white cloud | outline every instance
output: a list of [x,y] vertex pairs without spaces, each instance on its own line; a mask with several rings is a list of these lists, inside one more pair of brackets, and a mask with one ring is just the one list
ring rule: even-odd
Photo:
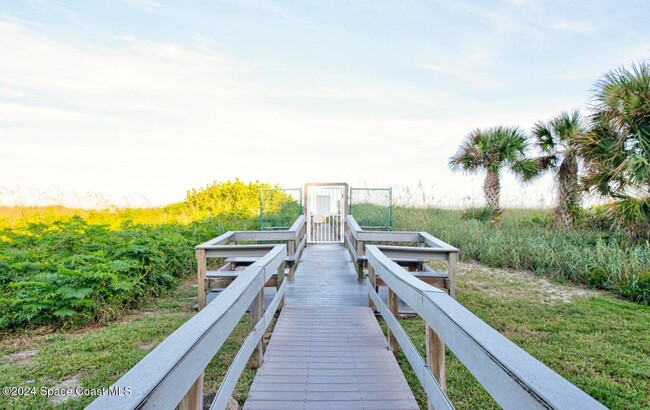
[[154,12],[159,11],[162,7],[161,3],[155,0],[121,0],[125,3],[131,6],[139,8],[150,12]]
[[560,20],[552,24],[552,28],[556,30],[565,31],[578,34],[589,34],[593,33],[597,31],[597,27],[593,24],[589,22],[576,20]]
[[498,56],[498,52],[492,48],[484,45],[475,45],[462,50],[456,51],[452,53],[446,53],[442,51],[434,51],[425,63],[417,64],[416,67],[425,70],[445,75],[457,81],[457,89],[467,89],[471,91],[486,92],[498,90],[504,87],[504,83],[498,77],[494,72],[494,64]]
[[[86,44],[71,38],[55,38],[32,31],[17,23],[0,22],[0,45],[6,64],[0,65],[0,175],[0,187],[27,187],[40,193],[56,186],[57,191],[100,192],[117,199],[137,192],[155,204],[180,200],[187,189],[227,178],[258,179],[295,186],[308,181],[346,180],[353,184],[366,183],[377,186],[408,184],[419,179],[447,204],[480,191],[481,177],[470,179],[447,171],[447,159],[467,131],[477,126],[533,122],[541,107],[497,108],[472,103],[454,95],[388,81],[322,77],[295,72],[288,81],[260,81],[271,67],[248,64],[229,57],[201,38],[192,46],[152,41],[130,36],[119,39],[113,47]],[[468,47],[460,57],[451,56],[432,69],[442,70],[476,87],[499,87],[497,80],[491,85],[483,70],[492,66],[495,56],[489,52]]]

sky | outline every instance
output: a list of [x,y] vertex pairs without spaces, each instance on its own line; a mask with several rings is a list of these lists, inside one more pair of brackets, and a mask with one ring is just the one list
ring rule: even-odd
[[[650,58],[649,1],[367,1],[279,1],[265,0],[187,1],[137,0],[81,2],[0,0],[0,203],[44,203],[56,201],[72,205],[97,206],[101,201],[134,206],[159,205],[182,200],[187,190],[230,179],[259,180],[292,188],[308,182],[344,181],[359,187],[394,187],[400,200],[416,201],[423,196],[430,205],[461,206],[482,203],[482,175],[469,176],[449,171],[447,161],[470,130],[497,125],[517,125],[529,131],[534,123],[575,107],[587,112],[594,83],[610,69]],[[549,176],[525,187],[505,173],[502,201],[507,206],[552,206],[552,183]]]

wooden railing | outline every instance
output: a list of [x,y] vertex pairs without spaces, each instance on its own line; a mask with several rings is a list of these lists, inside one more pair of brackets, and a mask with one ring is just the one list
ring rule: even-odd
[[[447,289],[450,295],[455,298],[456,292],[456,277],[457,271],[458,249],[426,232],[384,231],[368,231],[361,229],[353,216],[349,215],[346,217],[344,237],[346,245],[356,266],[359,281],[365,278],[364,270],[367,266],[366,246],[370,244],[378,244],[381,250],[399,264],[410,269],[416,277],[430,284]],[[447,272],[435,272],[425,264],[430,261],[443,261],[447,263]],[[383,279],[376,277],[374,269],[368,269],[368,280],[375,287],[382,285]],[[398,243],[410,243],[418,246],[394,246]]]
[[[199,313],[174,332],[111,387],[114,392],[129,386],[132,395],[102,395],[90,405],[91,409],[171,408],[177,405],[181,409],[192,409],[203,408],[203,371],[246,312],[250,311],[250,332],[230,366],[210,408],[224,408],[234,389],[237,381],[247,363],[249,367],[256,368],[261,365],[263,352],[262,337],[276,311],[281,307],[286,287],[285,274],[287,266],[290,280],[306,243],[306,231],[305,216],[300,216],[288,231],[229,231],[196,247]],[[219,303],[206,305],[206,284],[210,279],[207,273],[231,277],[230,283],[219,295]],[[277,289],[276,293],[265,312],[264,307],[264,287],[272,283]],[[207,271],[207,261],[212,258],[224,259],[224,264],[216,271]],[[227,268],[241,264],[244,259],[247,266],[242,270],[230,273]]]
[[[287,283],[284,279],[287,244],[276,244],[267,249],[261,258],[244,269],[232,283],[219,295],[219,302],[208,305],[164,340],[110,388],[113,392],[129,390],[129,395],[102,395],[89,405],[89,409],[127,409],[172,408],[178,405],[182,409],[192,409],[203,408],[202,398],[203,371],[215,355],[249,308],[251,331],[230,366],[212,404],[212,408],[224,408],[244,367],[250,358],[252,367],[258,366],[262,359],[262,338],[275,313],[282,303]],[[279,286],[276,294],[267,309],[263,309],[264,285],[274,273],[278,275]],[[245,248],[241,246],[231,246],[233,252],[239,252]]]
[[[368,293],[375,307],[384,319],[389,329],[389,347],[396,354],[400,346],[428,396],[430,405],[437,409],[453,409],[452,404],[446,394],[445,367],[445,344],[503,409],[601,409],[605,407],[562,377],[517,346],[477,317],[442,290],[422,282],[390,258],[410,254],[415,249],[394,247],[387,248],[375,245],[365,245],[365,251],[369,269],[378,273],[389,290],[388,307],[381,299],[372,283],[368,282]],[[397,309],[398,297],[411,307],[426,323],[426,360],[421,356],[399,323]]]
[[[564,409],[603,409],[602,405],[508,340],[454,300],[457,249],[424,232],[389,232],[367,231],[361,230],[351,216],[346,221],[346,243],[354,260],[368,267],[368,295],[373,307],[381,314],[387,324],[390,350],[395,354],[401,348],[428,396],[430,405],[438,409],[452,409],[453,405],[446,394],[445,365],[445,344],[499,405],[506,409],[539,408]],[[199,297],[199,312],[162,342],[109,389],[112,394],[105,394],[90,404],[91,409],[179,408],[194,409],[203,407],[203,371],[246,313],[250,310],[250,332],[230,366],[210,408],[224,408],[246,364],[253,368],[259,367],[263,358],[263,335],[277,310],[281,308],[286,288],[285,265],[298,263],[305,241],[305,219],[301,216],[288,231],[229,232],[196,247],[198,262],[199,296],[205,295],[207,259],[255,257],[255,261],[236,274],[233,281],[219,295],[219,303],[201,304]],[[426,358],[421,356],[398,321],[398,302],[400,298],[426,322]],[[448,270],[444,285],[432,286],[419,278],[426,270],[418,265],[412,273],[399,265],[422,264],[430,260],[447,261]],[[277,292],[264,311],[264,288],[275,275]],[[388,286],[388,306],[382,301],[377,292],[377,286]],[[416,244],[421,246],[398,246],[394,243]],[[128,389],[131,394],[115,395]],[[436,278],[434,273],[426,278]]]
[[[285,261],[289,269],[289,279],[293,280],[295,269],[306,243],[306,217],[302,214],[293,224],[289,230],[261,231],[229,231],[200,245],[196,246],[196,255],[198,266],[197,282],[198,286],[198,306],[199,310],[206,306],[206,285],[210,277],[217,278],[219,274],[208,275],[207,260],[211,258],[224,258],[226,263],[217,270],[223,272],[236,266],[239,258],[259,257],[265,254],[278,243],[287,242],[287,254]],[[263,243],[241,245],[240,242],[265,242]]]

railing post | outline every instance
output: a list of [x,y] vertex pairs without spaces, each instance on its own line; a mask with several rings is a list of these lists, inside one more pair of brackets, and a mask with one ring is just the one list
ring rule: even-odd
[[179,404],[178,406],[178,410],[203,410],[203,386],[204,376],[202,373],[195,382],[190,388]]
[[[426,361],[433,375],[445,393],[446,391],[446,378],[445,355],[445,346],[443,342],[433,330],[428,326],[426,326]],[[429,402],[428,409],[432,409],[431,403]]]
[[[253,301],[250,306],[250,329],[253,330],[257,324],[261,317],[264,312],[264,287],[262,287]],[[249,361],[249,368],[256,369],[260,367],[262,363],[263,359],[263,338],[262,338],[253,352]]]
[[[373,269],[372,265],[368,264],[368,279],[372,287],[372,288],[376,290],[376,280],[374,268]],[[374,312],[377,310],[370,296],[368,296],[369,302],[369,306],[373,311]]]
[[[178,405],[179,410],[198,410],[203,408],[203,386],[204,376],[202,373],[191,387]],[[196,249],[197,269],[198,304],[198,311],[201,311],[206,305],[206,294],[205,283],[207,266],[206,249]]]
[[[276,289],[279,290],[285,278],[285,262],[282,262],[278,268],[277,274]],[[284,296],[283,296],[280,302],[278,307],[278,311],[282,310],[284,303]]]
[[457,264],[458,252],[450,252],[448,255],[448,267],[449,293],[452,298],[456,299],[456,284],[457,268]]
[[[358,280],[362,281],[364,278],[364,264],[363,260],[360,260],[357,264],[357,268]],[[357,253],[359,257],[364,256],[365,256],[365,246],[364,242],[360,241],[357,241]]]
[[[388,307],[392,315],[397,319],[399,315],[398,296],[389,286],[388,291]],[[388,340],[390,349],[393,354],[397,357],[398,353],[399,345],[397,340],[394,335],[389,328],[388,333]]]
[[[287,251],[287,255],[290,256],[294,256],[296,251],[297,244],[299,244],[299,235],[297,240],[288,241]],[[294,280],[294,275],[296,267],[297,261],[298,260],[294,260],[290,267],[289,276],[289,280]]]
[[205,282],[207,266],[206,255],[206,249],[196,249],[197,269],[197,276],[198,298],[198,311],[202,310],[206,305],[206,295]]

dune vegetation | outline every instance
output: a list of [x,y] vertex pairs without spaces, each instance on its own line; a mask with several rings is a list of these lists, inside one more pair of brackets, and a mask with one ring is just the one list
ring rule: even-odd
[[235,181],[215,184],[199,190],[190,191],[183,202],[157,208],[138,209],[98,210],[71,209],[60,207],[3,207],[0,220],[0,329],[39,325],[78,326],[92,322],[103,323],[118,316],[124,309],[142,302],[146,296],[157,296],[175,288],[179,281],[195,270],[194,245],[230,230],[256,229],[259,206],[259,189],[271,187],[260,182],[246,183]]

